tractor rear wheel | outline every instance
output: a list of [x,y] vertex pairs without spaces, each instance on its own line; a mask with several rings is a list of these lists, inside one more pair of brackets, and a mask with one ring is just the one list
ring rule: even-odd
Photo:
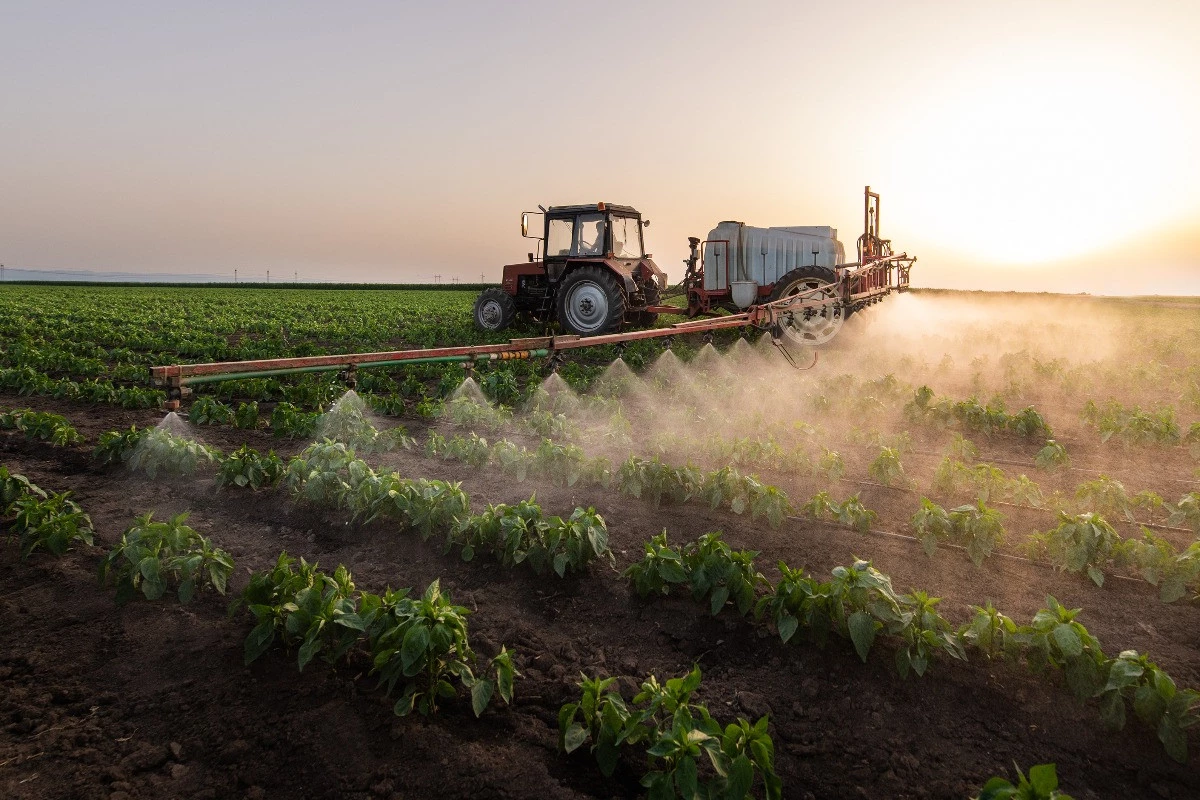
[[615,332],[620,328],[624,320],[626,307],[625,297],[615,275],[607,268],[595,266],[583,266],[572,271],[562,280],[557,293],[558,320],[565,331],[582,336],[591,336]]
[[[838,334],[845,320],[846,313],[839,303],[815,310],[808,316],[802,311],[793,313],[790,320],[781,325],[784,335],[796,344],[815,347],[826,344]],[[815,266],[805,266],[789,271],[780,278],[770,296],[771,301],[818,289],[823,290],[813,294],[814,299],[837,298],[836,277],[832,269]]]
[[508,327],[512,322],[516,313],[515,302],[510,294],[498,288],[490,288],[483,291],[478,298],[473,309],[473,316],[476,326],[481,330],[489,332],[498,332]]

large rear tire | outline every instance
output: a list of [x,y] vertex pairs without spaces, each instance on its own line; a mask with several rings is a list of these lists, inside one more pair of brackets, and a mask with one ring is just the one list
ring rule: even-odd
[[511,324],[516,314],[515,302],[510,294],[498,288],[489,288],[482,292],[476,302],[473,311],[473,317],[477,328],[483,331],[496,332],[503,330]]
[[594,336],[618,331],[624,321],[626,306],[625,297],[615,275],[607,268],[595,266],[583,266],[572,271],[562,280],[557,293],[557,310],[559,323],[565,331],[582,336]]
[[[790,321],[782,325],[783,334],[791,341],[802,346],[816,347],[829,343],[842,328],[846,315],[840,304],[824,306],[807,317],[803,311],[792,314]],[[813,298],[833,298],[837,296],[835,272],[830,268],[814,266],[805,266],[789,271],[776,284],[769,299],[773,301],[816,289],[824,290],[815,294]]]

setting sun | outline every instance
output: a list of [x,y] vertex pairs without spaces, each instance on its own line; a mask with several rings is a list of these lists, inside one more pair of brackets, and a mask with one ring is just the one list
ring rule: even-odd
[[1092,253],[1178,220],[1185,212],[1195,213],[1196,190],[1179,160],[1186,144],[1178,123],[1183,114],[1194,114],[1177,76],[1166,74],[1166,66],[1149,59],[1135,65],[1117,65],[1101,50],[1063,46],[997,54],[956,75],[952,83],[913,104],[910,115],[919,122],[891,147],[898,160],[891,179],[898,188],[892,203],[925,238],[985,261],[1015,264],[1038,264]]

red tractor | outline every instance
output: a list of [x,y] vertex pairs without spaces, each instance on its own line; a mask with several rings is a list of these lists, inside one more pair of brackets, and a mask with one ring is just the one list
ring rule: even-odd
[[493,332],[505,329],[519,312],[544,323],[556,320],[567,333],[588,336],[617,332],[626,322],[639,326],[650,326],[656,321],[659,298],[666,285],[666,276],[643,250],[642,228],[649,224],[633,207],[601,203],[590,205],[559,206],[541,210],[545,225],[541,238],[529,234],[530,211],[522,214],[522,236],[538,239],[539,254],[531,253],[527,262],[503,266],[502,287],[484,290],[474,306],[474,318],[478,328]]
[[522,215],[522,235],[539,240],[538,253],[529,253],[528,262],[504,266],[502,287],[484,290],[474,306],[474,318],[479,328],[493,332],[505,329],[519,312],[544,323],[557,321],[566,333],[581,336],[615,334],[627,323],[637,327],[653,326],[659,313],[684,314],[691,317],[741,313],[771,304],[780,315],[779,332],[798,345],[820,346],[834,339],[848,315],[909,286],[909,271],[916,258],[893,254],[890,241],[879,238],[879,195],[867,187],[864,192],[864,231],[857,241],[858,261],[848,263],[836,229],[826,226],[753,227],[737,221],[720,222],[704,240],[691,236],[686,272],[677,291],[687,297],[687,308],[660,305],[667,287],[666,276],[643,250],[642,228],[648,224],[633,207],[602,204],[543,208],[544,235],[529,237],[529,211]]

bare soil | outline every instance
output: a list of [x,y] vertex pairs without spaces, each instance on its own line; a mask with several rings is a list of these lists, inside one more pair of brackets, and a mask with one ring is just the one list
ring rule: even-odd
[[[70,489],[96,525],[96,547],[19,562],[13,538],[0,543],[0,792],[6,798],[492,798],[601,798],[634,796],[643,764],[630,754],[608,780],[585,751],[566,758],[557,752],[557,711],[575,696],[579,673],[619,675],[627,698],[645,675],[682,675],[696,662],[705,674],[698,697],[723,721],[769,714],[786,798],[966,798],[989,776],[1052,761],[1075,798],[1198,797],[1197,755],[1185,766],[1170,761],[1152,732],[1133,719],[1122,733],[1105,732],[1095,707],[1074,702],[1059,679],[1000,663],[936,663],[924,679],[899,679],[887,648],[876,648],[865,665],[845,643],[788,645],[728,611],[715,618],[686,596],[640,601],[616,571],[596,566],[585,576],[561,581],[442,554],[441,546],[377,523],[359,527],[297,503],[281,491],[215,493],[207,476],[188,481],[154,481],[91,463],[87,450],[31,444],[18,434],[0,434],[0,461],[51,492]],[[471,641],[482,657],[515,648],[520,677],[513,707],[494,706],[476,720],[465,697],[434,718],[396,718],[363,659],[334,668],[315,662],[299,673],[294,654],[276,650],[247,669],[241,658],[249,617],[226,615],[227,600],[208,592],[186,607],[170,599],[119,606],[95,577],[102,556],[138,514],[153,509],[159,517],[191,510],[190,523],[237,560],[230,596],[244,588],[249,572],[270,567],[282,549],[331,569],[345,563],[360,588],[415,587],[440,579],[455,601],[471,609]],[[549,514],[594,505],[607,520],[619,571],[640,557],[642,543],[665,528],[676,543],[719,528],[732,545],[762,551],[756,563],[772,579],[779,559],[821,575],[857,556],[870,558],[903,591],[920,588],[942,598],[942,612],[959,623],[988,598],[1017,621],[1027,621],[1049,594],[1085,611],[1081,619],[1111,653],[1128,647],[1148,652],[1184,686],[1200,686],[1200,632],[1195,605],[1162,605],[1151,586],[1112,579],[1104,588],[1023,560],[994,558],[977,570],[962,553],[945,549],[929,560],[914,541],[884,533],[862,534],[807,520],[789,519],[780,529],[695,504],[660,508],[587,485],[564,490],[402,452],[371,459],[407,475],[461,480],[475,507],[524,499],[533,493]],[[5,407],[30,405],[64,414],[93,441],[103,431],[157,423],[161,414],[2,396]],[[864,502],[881,513],[880,529],[897,532],[920,497],[893,490],[864,486]],[[287,455],[302,447],[259,433],[206,427],[201,440],[228,450],[243,442]],[[1120,458],[1112,465],[1154,484],[1155,464]],[[1028,448],[1013,448],[1010,458],[1030,460]],[[817,488],[787,485],[799,497]]]

